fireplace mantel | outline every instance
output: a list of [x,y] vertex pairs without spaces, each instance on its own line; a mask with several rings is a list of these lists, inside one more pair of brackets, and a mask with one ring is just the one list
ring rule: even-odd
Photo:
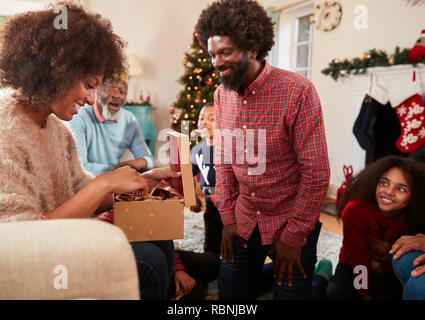
[[[408,65],[399,65],[388,67],[379,67],[369,68],[365,74],[350,76],[353,78],[354,90],[354,98],[353,100],[355,112],[353,113],[354,117],[351,125],[354,125],[355,120],[360,111],[361,105],[365,95],[369,90],[371,79],[373,85],[379,86],[385,89],[390,93],[396,91],[401,90],[412,82],[413,78],[413,71],[416,70],[416,80],[419,84],[422,90],[422,95],[425,95],[425,64],[419,64],[415,67]],[[353,167],[356,168],[356,173],[365,167],[366,151],[361,148],[353,134],[352,135],[353,156],[352,161]]]

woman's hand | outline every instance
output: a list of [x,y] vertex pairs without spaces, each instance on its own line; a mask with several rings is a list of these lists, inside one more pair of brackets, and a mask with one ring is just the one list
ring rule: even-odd
[[393,245],[390,251],[389,252],[390,254],[394,254],[393,259],[397,259],[407,252],[414,251],[416,250],[425,252],[425,235],[423,234],[418,234],[414,236],[403,236],[398,239]]
[[45,217],[49,219],[84,218],[89,218],[95,213],[100,213],[111,209],[113,202],[111,194],[123,194],[132,192],[141,189],[147,193],[149,191],[147,179],[143,177],[135,170],[128,166],[125,166],[100,175],[91,180],[86,186],[79,191],[70,199],[58,207],[46,213]]
[[100,175],[96,177],[93,181],[99,185],[103,185],[107,193],[122,194],[129,193],[141,189],[146,193],[150,192],[149,191],[148,179],[139,174],[136,170],[128,166],[124,166],[119,168]]
[[417,267],[411,273],[412,276],[417,277],[425,273],[425,253],[420,256],[416,258],[413,262],[413,266]]

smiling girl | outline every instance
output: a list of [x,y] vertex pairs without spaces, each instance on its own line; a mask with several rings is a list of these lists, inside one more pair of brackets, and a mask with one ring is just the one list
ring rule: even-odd
[[395,156],[390,156],[381,159],[368,166],[353,179],[342,197],[338,210],[338,215],[343,219],[343,242],[334,276],[327,289],[328,299],[402,299],[402,288],[393,271],[389,252],[393,243],[403,234],[415,234],[425,230],[425,203],[423,199],[425,192],[425,167],[423,163],[417,160]]

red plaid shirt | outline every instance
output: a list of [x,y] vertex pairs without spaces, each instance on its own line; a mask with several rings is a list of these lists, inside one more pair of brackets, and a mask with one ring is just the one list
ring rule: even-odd
[[[294,73],[272,67],[266,63],[263,70],[255,81],[242,93],[226,89],[222,85],[217,88],[214,96],[216,117],[215,152],[216,184],[214,202],[219,210],[224,225],[236,223],[238,234],[247,240],[258,223],[263,245],[271,244],[278,237],[286,244],[292,247],[302,247],[306,242],[306,238],[319,219],[320,207],[328,187],[330,174],[326,141],[320,101],[313,84],[306,78]],[[237,138],[233,138],[233,148],[227,150],[223,142],[229,134],[237,135],[242,133],[243,144],[236,144]],[[260,165],[249,161],[249,154],[257,155],[264,148],[265,159],[259,161]],[[265,165],[265,171],[261,174],[256,173],[254,169]],[[226,155],[230,150],[232,162],[226,161]],[[248,155],[244,161],[240,161],[244,154]]]

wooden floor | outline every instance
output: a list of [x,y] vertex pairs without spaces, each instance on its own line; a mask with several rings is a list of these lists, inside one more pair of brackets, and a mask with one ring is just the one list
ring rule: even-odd
[[321,213],[320,220],[322,223],[322,230],[323,230],[340,235],[342,235],[342,220],[338,219],[335,217],[329,214],[325,213]]
[[[323,212],[322,211],[320,218],[321,223],[322,221],[322,230],[323,230],[340,235],[342,235],[342,220],[338,219],[330,214]],[[197,184],[196,182],[195,191],[202,204],[202,209],[204,212],[205,208],[205,200],[202,193],[198,182]],[[330,198],[326,198],[325,202],[330,203],[335,202],[335,200]]]
[[[335,209],[335,205],[336,199],[328,197],[327,196],[323,203],[322,209],[326,211],[321,213],[320,220],[322,223],[322,230],[323,230],[340,235],[342,235],[342,220],[335,217],[334,215],[336,210]],[[330,210],[325,210],[325,208],[329,209],[329,205],[333,209],[329,211]],[[332,214],[329,213],[332,212]]]

